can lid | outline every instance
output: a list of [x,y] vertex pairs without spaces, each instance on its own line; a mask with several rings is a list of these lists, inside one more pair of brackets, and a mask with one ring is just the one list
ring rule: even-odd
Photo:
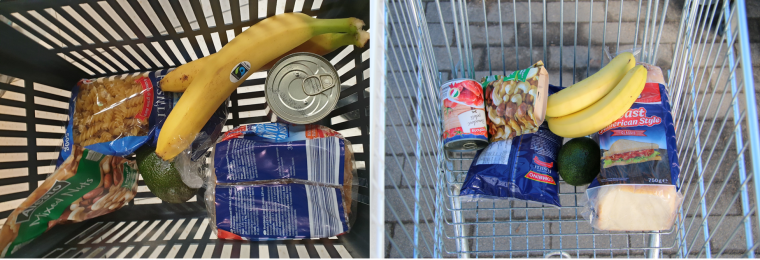
[[267,103],[272,111],[280,118],[291,123],[300,124],[312,123],[320,120],[329,114],[336,105],[340,95],[340,79],[337,72],[330,62],[317,54],[302,52],[288,55],[277,62],[269,72],[265,85],[265,95]]
[[444,149],[448,151],[458,152],[465,151],[470,151],[479,150],[484,148],[490,143],[486,140],[482,139],[469,138],[467,139],[461,139],[453,141],[448,142],[444,144]]

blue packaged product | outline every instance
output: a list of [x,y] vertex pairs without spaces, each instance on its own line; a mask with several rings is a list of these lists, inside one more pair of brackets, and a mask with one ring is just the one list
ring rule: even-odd
[[679,191],[678,182],[680,172],[674,124],[668,97],[660,68],[652,65],[642,64],[648,69],[647,82],[644,89],[635,102],[625,114],[607,127],[597,132],[602,155],[600,173],[590,185],[586,192],[588,200],[585,216],[595,228],[603,230],[620,231],[644,231],[667,230],[673,226],[682,197]]
[[[73,145],[80,145],[86,148],[106,155],[125,156],[131,154],[144,144],[156,144],[162,124],[183,93],[162,92],[158,82],[171,70],[160,70],[136,75],[123,75],[104,78],[81,80],[71,91],[72,95],[69,104],[69,119],[57,165],[59,165],[70,155]],[[227,118],[226,104],[220,106],[191,145],[193,161],[199,159],[222,133],[222,129]]]
[[219,238],[256,240],[330,237],[347,232],[355,216],[350,213],[355,210],[356,203],[353,199],[353,193],[358,191],[358,186],[353,184],[355,172],[354,161],[350,143],[339,133],[326,127],[317,125],[296,125],[281,123],[266,123],[241,126],[227,132],[215,146],[213,154],[212,177],[208,180],[206,197],[208,210],[217,225],[216,231]]
[[339,235],[349,231],[347,209],[350,205],[345,203],[342,190],[338,188],[294,183],[288,184],[254,185],[219,185],[214,188],[215,192],[213,202],[217,232],[217,236],[222,239],[253,240],[264,240],[306,238],[325,238]]
[[350,151],[350,143],[337,132],[325,127],[316,125],[293,125],[281,123],[268,123],[242,126],[227,132],[221,140],[216,144],[213,157],[213,168],[217,183],[259,182],[264,181],[292,179],[331,185],[343,185],[351,181],[353,173],[353,157]]
[[[559,179],[556,161],[563,139],[551,132],[548,128],[547,123],[543,123],[535,133],[521,135],[510,139],[494,142],[484,149],[477,152],[468,172],[460,193],[465,200],[488,199],[516,199],[537,202],[560,207],[558,183]],[[549,94],[560,90],[561,88],[549,85]]]
[[481,198],[492,199],[517,199],[538,202],[561,207],[558,195],[558,175],[556,163],[557,155],[562,144],[562,138],[552,133],[544,122],[536,133],[526,134],[510,139],[491,143],[487,148],[478,152],[473,160],[462,188],[460,194],[466,198],[475,199]]

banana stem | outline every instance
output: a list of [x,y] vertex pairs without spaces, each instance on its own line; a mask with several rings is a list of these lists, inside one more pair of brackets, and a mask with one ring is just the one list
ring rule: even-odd
[[356,33],[362,30],[364,23],[362,20],[355,18],[328,19],[318,19],[309,17],[312,19],[310,25],[313,30],[313,35],[318,35],[328,33]]

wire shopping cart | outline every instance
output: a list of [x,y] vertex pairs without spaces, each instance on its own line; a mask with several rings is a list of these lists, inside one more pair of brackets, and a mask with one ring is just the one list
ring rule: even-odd
[[[385,242],[374,256],[401,257],[673,257],[753,257],[760,252],[757,179],[760,175],[760,130],[758,126],[757,88],[753,79],[745,1],[701,0],[672,1],[668,0],[583,0],[569,1],[511,0],[389,1],[385,4],[385,124],[385,224],[383,228]],[[442,82],[456,78],[476,79],[493,74],[505,75],[543,59],[550,74],[550,84],[568,86],[596,72],[609,61],[606,54],[638,47],[637,60],[661,66],[665,71],[675,119],[681,170],[680,183],[685,198],[673,229],[656,232],[606,232],[595,230],[580,216],[585,198],[585,188],[559,183],[561,208],[545,207],[535,203],[509,201],[461,202],[459,188],[475,153],[443,152],[441,140],[441,117],[438,89]]]
[[[242,31],[267,17],[286,12],[300,12],[320,18],[356,17],[369,22],[369,1],[354,1],[350,3],[326,0],[139,0],[71,1],[42,0],[38,1],[0,1],[0,225],[52,171],[61,146],[71,89],[81,78],[95,78],[172,68],[217,52]],[[149,191],[144,181],[140,179],[136,199],[117,212],[79,223],[56,226],[15,253],[14,257],[41,258],[284,258],[292,257],[337,258],[366,257],[369,253],[369,205],[360,202],[357,208],[357,219],[349,234],[323,239],[301,239],[281,241],[243,241],[221,240],[213,233],[203,200],[203,191],[186,203],[174,204],[163,202]],[[369,146],[367,102],[369,87],[369,45],[363,48],[345,47],[325,56],[338,71],[341,81],[341,95],[336,107],[320,124],[341,132],[353,145],[359,179],[369,179]],[[241,125],[270,121],[264,90],[267,72],[257,72],[250,77],[230,96],[229,115],[225,131]],[[359,184],[357,200],[370,195],[366,184]]]

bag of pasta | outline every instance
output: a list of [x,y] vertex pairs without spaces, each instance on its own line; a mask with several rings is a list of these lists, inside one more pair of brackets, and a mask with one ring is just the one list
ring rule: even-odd
[[[145,143],[156,141],[162,125],[168,115],[183,93],[162,92],[159,85],[160,81],[170,70],[160,70],[146,73],[114,76],[103,78],[80,80],[72,90],[72,94],[69,104],[69,121],[64,138],[63,147],[58,160],[58,166],[69,156],[72,145],[79,145],[106,155],[126,156],[134,152]],[[196,160],[203,155],[220,135],[227,118],[226,104],[222,104],[217,110],[198,136],[191,147],[192,159]]]
[[22,247],[32,242],[38,237],[57,224],[80,222],[113,212],[121,208],[135,197],[137,190],[138,172],[135,162],[118,156],[104,155],[100,153],[77,146],[72,146],[72,150],[66,160],[36,189],[29,196],[24,202],[9,215],[0,232],[0,258],[9,256]]

